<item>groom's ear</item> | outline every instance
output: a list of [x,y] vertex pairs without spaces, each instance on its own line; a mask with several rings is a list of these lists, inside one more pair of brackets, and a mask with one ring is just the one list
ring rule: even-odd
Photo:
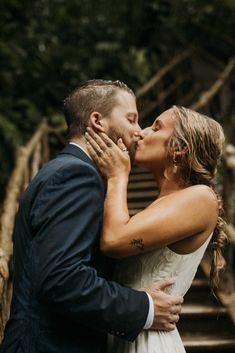
[[92,112],[90,116],[89,122],[89,126],[93,128],[96,132],[105,132],[104,125],[104,119],[102,115],[98,112]]

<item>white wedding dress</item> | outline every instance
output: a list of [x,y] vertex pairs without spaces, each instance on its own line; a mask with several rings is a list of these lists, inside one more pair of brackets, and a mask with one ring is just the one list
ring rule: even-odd
[[[167,292],[172,294],[184,296],[188,290],[192,282],[207,246],[210,240],[212,235],[210,235],[203,245],[193,253],[182,255],[176,253],[166,247],[147,253],[123,259],[118,261],[117,270],[115,280],[125,286],[141,290],[150,286],[153,282],[165,277],[173,276],[176,277],[176,282]],[[137,338],[133,343],[128,342],[113,336],[109,336],[108,343],[108,353],[185,353],[184,347],[177,329],[171,332],[146,330],[141,332]]]

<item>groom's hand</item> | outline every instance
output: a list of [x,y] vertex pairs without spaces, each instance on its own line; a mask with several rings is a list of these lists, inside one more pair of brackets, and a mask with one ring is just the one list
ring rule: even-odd
[[176,324],[179,320],[179,315],[181,311],[181,305],[183,302],[183,296],[176,296],[168,294],[163,291],[167,291],[167,288],[173,285],[175,281],[174,278],[165,278],[158,281],[153,284],[150,288],[146,289],[146,292],[151,295],[154,305],[154,318],[153,323],[150,329],[157,330],[161,330],[170,331],[175,329]]

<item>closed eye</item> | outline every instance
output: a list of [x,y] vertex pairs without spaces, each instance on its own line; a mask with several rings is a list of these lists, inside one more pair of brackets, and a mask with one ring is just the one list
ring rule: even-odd
[[131,124],[136,124],[136,119],[128,119]]
[[135,113],[128,113],[126,117],[127,117],[128,121],[132,124],[137,124],[138,122],[138,115]]
[[156,120],[152,127],[152,130],[155,132],[159,131],[162,125],[160,120]]

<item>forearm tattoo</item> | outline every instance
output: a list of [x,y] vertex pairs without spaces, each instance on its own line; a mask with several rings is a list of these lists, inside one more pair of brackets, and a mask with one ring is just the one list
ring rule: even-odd
[[143,251],[145,247],[144,246],[143,239],[134,239],[128,244],[131,245],[132,245],[136,247],[140,250]]

